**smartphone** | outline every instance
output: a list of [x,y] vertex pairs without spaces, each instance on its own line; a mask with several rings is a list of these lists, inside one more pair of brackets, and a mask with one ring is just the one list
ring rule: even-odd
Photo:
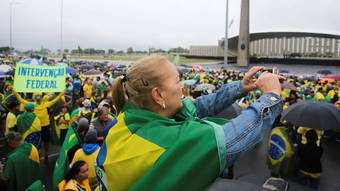
[[279,75],[279,69],[277,67],[273,67],[272,69],[272,73],[278,75]]

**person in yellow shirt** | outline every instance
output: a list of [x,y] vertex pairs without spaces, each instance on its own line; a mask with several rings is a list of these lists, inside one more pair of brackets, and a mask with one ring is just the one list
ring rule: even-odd
[[16,114],[19,110],[19,103],[15,102],[13,102],[7,106],[10,111],[9,112],[7,115],[6,119],[5,132],[5,136],[7,136],[10,132],[14,132],[16,131],[16,127],[17,119]]
[[68,128],[70,124],[70,116],[68,112],[67,113],[67,109],[66,105],[63,105],[59,114],[60,115],[54,116],[54,117],[56,129],[57,136],[59,137],[60,141],[60,145],[64,144],[63,143],[68,130]]
[[65,179],[60,183],[59,182],[58,189],[60,191],[91,191],[88,178],[89,174],[88,164],[84,161],[77,161],[68,172],[66,175]]
[[37,105],[34,109],[33,113],[37,114],[41,124],[41,136],[44,143],[44,149],[45,159],[47,162],[48,158],[49,144],[48,144],[50,136],[50,118],[47,109],[55,104],[64,94],[64,92],[59,93],[53,100],[49,101],[50,96],[46,96],[42,97],[42,95],[38,94],[34,96],[34,102],[31,102],[24,99],[16,92],[14,92],[14,94],[19,101],[20,102],[24,104],[32,103]]
[[80,149],[77,150],[70,165],[72,167],[77,161],[81,160],[86,162],[88,166],[89,172],[89,183],[91,188],[95,188],[97,186],[97,182],[94,164],[98,155],[100,148],[98,144],[96,144],[97,140],[97,133],[95,129],[91,128],[90,128],[85,137],[85,142]]
[[84,96],[86,99],[90,99],[92,95],[93,87],[91,80],[86,80],[84,86],[83,85]]
[[[297,133],[301,135],[301,143],[303,144],[307,144],[306,133],[310,130],[312,130],[312,128],[304,127],[299,127],[297,131]],[[317,145],[318,146],[320,146],[320,141],[324,132],[323,130],[315,130],[318,136]]]

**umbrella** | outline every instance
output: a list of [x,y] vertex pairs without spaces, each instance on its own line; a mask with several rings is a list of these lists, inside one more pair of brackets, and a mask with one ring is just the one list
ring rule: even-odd
[[307,101],[303,101],[299,103],[295,103],[283,112],[282,117],[283,119],[288,121],[295,125],[300,126],[309,127],[311,128],[324,130],[331,129],[340,128],[340,111],[334,104],[330,104],[323,101],[309,100]]
[[189,85],[190,86],[195,84],[197,81],[195,80],[186,80],[181,82],[184,83],[182,84]]
[[340,80],[340,75],[328,75],[326,76],[322,77],[326,79]]
[[42,65],[40,66],[45,65],[47,65],[38,60],[33,58],[34,59],[29,58],[31,59],[26,59],[19,61],[21,63],[35,65]]
[[0,71],[3,72],[7,72],[11,70],[13,68],[11,66],[4,64],[2,65],[0,65]]
[[237,103],[233,103],[232,105],[221,111],[221,112],[214,116],[214,117],[228,119],[226,120],[230,120],[237,117],[237,116],[241,114],[242,110],[242,108]]
[[102,72],[101,72],[97,70],[94,69],[90,70],[84,73],[83,74],[84,77],[95,77],[102,76]]
[[289,73],[289,71],[287,70],[281,70],[278,72],[283,73]]
[[67,67],[66,70],[67,73],[70,74],[77,74],[77,70],[71,67]]
[[281,88],[286,89],[288,89],[292,90],[297,91],[297,89],[295,85],[291,83],[285,81],[285,83],[284,81],[281,85]]
[[9,70],[11,71],[6,72],[6,75],[13,76],[14,76],[15,72],[14,70]]
[[200,65],[196,64],[194,65],[192,65],[193,70],[194,69],[201,70],[204,68]]
[[81,65],[80,68],[83,69],[89,70],[93,68],[94,68],[94,66],[86,64],[85,65]]
[[332,72],[328,70],[321,70],[317,71],[318,74],[329,75],[327,74],[332,74]]
[[54,65],[57,65],[55,66],[66,65],[66,73],[68,74],[72,74],[70,75],[75,74],[77,73],[77,70],[73,68],[68,66],[66,63],[60,62]]
[[214,85],[205,83],[201,84],[200,84],[196,86],[195,91],[201,91],[210,89],[211,90],[215,90],[216,89]]

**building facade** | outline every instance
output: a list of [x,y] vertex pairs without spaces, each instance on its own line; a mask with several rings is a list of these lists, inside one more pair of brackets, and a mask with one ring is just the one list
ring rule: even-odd
[[[340,58],[340,35],[334,35],[318,33],[276,32],[271,32],[267,33],[250,33],[250,48],[249,52],[250,56],[259,57],[323,57]],[[203,56],[208,56],[223,57],[224,40],[220,40],[216,46],[190,46],[190,55]],[[229,50],[231,54],[237,55],[237,48],[238,36],[229,39]]]

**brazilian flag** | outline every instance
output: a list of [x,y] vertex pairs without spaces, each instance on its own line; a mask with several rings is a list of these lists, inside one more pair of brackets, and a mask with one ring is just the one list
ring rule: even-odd
[[32,113],[25,112],[25,113],[19,115],[17,119],[17,127],[18,131],[22,136],[25,142],[31,143],[32,144],[36,147],[39,148],[41,139],[41,128],[40,121],[38,118],[36,114]]
[[53,189],[56,190],[58,189],[58,185],[64,178],[64,177],[66,170],[66,166],[68,165],[68,161],[67,154],[70,149],[76,145],[80,143],[80,139],[76,131],[73,126],[70,126],[68,130],[63,144],[60,151],[60,154],[55,165],[53,173]]
[[203,190],[214,181],[226,166],[226,152],[224,132],[221,126],[228,121],[217,119],[200,119],[196,117],[196,107],[190,99],[183,100],[184,106],[180,112],[176,115],[176,119],[171,119],[149,111],[136,108],[128,102],[118,117],[118,121],[110,130],[97,158],[96,171],[99,184],[99,190],[166,190]]
[[5,169],[4,168],[3,176],[10,180],[7,186],[7,190],[18,190],[23,191],[33,183],[41,178],[40,169],[40,162],[38,150],[31,144],[25,142],[18,147],[10,154],[9,154]]
[[287,176],[292,169],[291,168],[294,153],[291,142],[290,142],[288,133],[284,127],[277,127],[272,130],[269,141],[268,146],[268,158],[267,162],[271,172],[277,175],[282,175]]

